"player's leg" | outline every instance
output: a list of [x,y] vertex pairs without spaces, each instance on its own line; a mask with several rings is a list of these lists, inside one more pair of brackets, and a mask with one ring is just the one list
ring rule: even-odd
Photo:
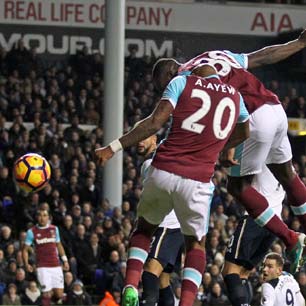
[[[168,235],[169,240],[166,246],[172,250],[170,253],[168,252],[167,260],[168,264],[165,266],[163,271],[160,277],[159,292],[159,297],[158,306],[174,306],[175,302],[174,295],[170,282],[170,274],[176,270],[180,271],[182,264],[182,254],[185,249],[184,237],[181,232],[180,228],[178,229],[169,229],[170,233],[172,233]],[[161,260],[163,260],[162,253],[160,255]]]
[[186,254],[185,262],[183,272],[183,278],[182,282],[181,295],[180,299],[179,306],[192,306],[202,280],[202,276],[205,270],[206,264],[205,241],[205,237],[204,235],[200,241],[199,238],[191,236],[185,236]]
[[225,262],[222,270],[222,274],[227,288],[228,294],[229,299],[233,306],[249,305],[249,294],[243,282],[242,277],[243,276],[247,278],[244,272],[246,269],[242,266],[241,261],[238,265],[238,259],[244,259],[246,262],[251,255],[249,251],[252,247],[248,248],[248,243],[245,243],[248,238],[247,234],[248,234],[247,222],[248,218],[246,216],[242,219],[241,219],[234,233],[230,239],[227,249],[225,257]]
[[52,289],[52,273],[49,272],[49,268],[37,268],[37,278],[40,284],[42,293],[42,306],[49,306],[51,305]]
[[245,284],[250,272],[246,273],[245,269],[241,266],[235,264],[225,260],[225,262],[222,273],[228,292],[228,297],[233,306],[245,306],[249,305],[250,301],[249,293]]
[[279,164],[269,164],[268,166],[271,171],[282,185],[286,192],[287,192],[288,200],[294,214],[297,215],[304,229],[304,233],[306,230],[306,187],[297,174],[294,170],[291,159],[289,161]]
[[[155,232],[152,241],[148,258],[144,266],[144,271],[142,275],[142,280],[143,290],[142,299],[147,306],[154,306],[159,301],[165,302],[168,305],[169,296],[167,294],[170,288],[170,295],[172,292],[170,286],[169,278],[169,273],[161,273],[164,272],[171,272],[179,254],[181,254],[181,248],[184,241],[183,235],[181,233],[179,228],[172,229],[164,227],[159,227]],[[159,289],[162,288],[162,296],[159,300]]]
[[[304,228],[304,232],[306,229],[306,187],[294,170],[291,159],[292,159],[292,154],[290,145],[287,134],[288,123],[286,115],[281,106],[274,108],[276,117],[280,120],[279,129],[272,145],[271,150],[267,158],[267,163],[270,170],[282,185],[288,196],[288,199],[294,213],[298,216],[301,223]],[[299,265],[299,258],[301,258],[306,241],[306,236],[300,233],[298,241],[294,247],[295,248],[289,248],[289,254],[290,258],[293,262],[290,271],[295,272]]]
[[[155,306],[159,299],[159,278],[162,273],[164,266],[156,258],[148,258],[144,266],[144,270],[142,274],[142,285],[143,287],[142,300],[140,304],[144,304],[148,306]],[[151,246],[150,253],[149,257],[158,247],[158,243],[162,240],[163,234],[167,229],[165,228],[158,228],[155,233],[152,240],[153,242]]]
[[64,289],[59,288],[55,288],[53,289],[52,300],[53,300],[55,304],[61,304],[62,302],[63,295],[64,293]]
[[174,298],[174,294],[171,287],[170,280],[170,273],[162,272],[160,279],[159,288],[160,286],[159,293],[159,297],[158,306],[174,306],[175,302]]
[[183,277],[180,302],[179,301],[179,306],[192,306],[202,279],[202,275],[205,269],[206,264],[205,243],[205,239],[208,229],[211,200],[215,186],[211,183],[203,183],[191,180],[181,179],[173,196],[175,212],[181,226],[181,230],[185,237],[186,257],[183,272]]
[[125,287],[123,291],[122,304],[124,306],[136,306],[138,303],[138,293],[137,289],[141,276],[143,265],[147,258],[150,246],[152,236],[157,227],[166,215],[172,210],[173,206],[169,189],[172,186],[167,186],[167,182],[172,182],[169,178],[172,174],[151,167],[151,172],[145,182],[143,192],[138,207],[138,214],[139,218],[136,227],[131,236],[129,244],[127,267],[125,282]]
[[127,267],[125,282],[125,287],[123,291],[122,304],[124,306],[134,306],[138,305],[138,286],[141,276],[143,265],[147,257],[150,245],[151,238],[153,234],[157,227],[157,225],[153,225],[147,222],[143,217],[139,217],[136,227],[131,236],[129,244]]
[[270,248],[275,238],[267,229],[259,227],[252,218],[245,216],[239,223],[229,242],[225,256],[225,264],[222,272],[228,291],[229,299],[234,306],[249,305],[251,299],[250,292],[247,280],[251,270],[258,265]]
[[275,115],[275,106],[269,105],[264,105],[253,113],[250,118],[250,138],[237,148],[236,153],[236,157],[240,162],[240,166],[231,167],[228,188],[229,192],[239,200],[244,206],[250,215],[260,227],[264,227],[283,240],[287,247],[292,250],[298,241],[298,234],[288,228],[269,206],[267,199],[256,190],[252,185],[254,174],[260,173],[270,153],[274,141],[279,129],[280,124],[279,120]]
[[277,136],[273,144],[272,143],[272,148],[267,160],[267,164],[271,171],[277,179],[280,182],[287,193],[290,204],[294,213],[298,216],[305,231],[306,231],[306,187],[297,174],[294,170],[292,163],[292,155],[290,143],[287,134],[288,124],[286,115],[283,109],[279,108],[277,114],[278,118],[282,119],[281,124],[282,129],[279,129]]
[[50,268],[52,275],[51,282],[52,280],[52,289],[53,287],[52,294],[52,299],[57,305],[62,300],[64,292],[64,277],[63,272],[61,267],[56,267],[54,268]]

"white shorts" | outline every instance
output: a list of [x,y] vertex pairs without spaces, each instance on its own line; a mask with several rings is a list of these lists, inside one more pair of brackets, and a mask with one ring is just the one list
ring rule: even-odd
[[168,214],[173,208],[180,223],[182,233],[185,235],[194,236],[199,240],[207,234],[209,222],[211,200],[213,195],[214,187],[213,182],[205,183],[182,177],[178,175],[154,168],[153,166],[149,166],[147,178],[144,181],[144,186],[138,207],[138,216],[143,218],[148,222],[155,225],[159,225],[167,214]]
[[64,287],[64,279],[63,272],[61,267],[39,267],[41,268],[37,268],[37,278],[41,286],[41,291],[43,292],[47,292],[52,290],[53,289],[63,289]]
[[243,143],[237,147],[235,157],[241,164],[230,168],[229,175],[238,177],[260,173],[262,170],[264,164],[280,164],[291,160],[292,154],[290,143],[287,135],[288,123],[285,112],[281,104],[265,104],[250,115],[250,137]]

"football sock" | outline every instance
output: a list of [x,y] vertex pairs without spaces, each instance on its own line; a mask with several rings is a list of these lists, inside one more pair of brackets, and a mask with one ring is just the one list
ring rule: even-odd
[[250,215],[259,226],[266,228],[278,237],[283,240],[289,250],[294,247],[298,240],[298,235],[294,231],[290,230],[284,222],[275,214],[273,209],[269,208],[268,202],[265,197],[258,193],[251,185],[243,190],[239,197],[239,199],[246,209]]
[[229,274],[224,277],[224,281],[226,285],[228,293],[228,297],[233,306],[245,306],[249,305],[249,295],[247,290],[244,285],[243,286],[242,280],[238,274]]
[[253,297],[253,292],[250,284],[248,280],[246,279],[240,279],[242,280],[242,284],[244,287],[247,293],[248,299],[248,303],[251,304]]
[[200,284],[202,280],[202,275],[205,269],[206,262],[206,258],[204,250],[196,249],[192,249],[187,252],[186,256],[185,265],[183,271],[183,279],[182,283],[181,296],[179,306],[192,306]]
[[170,285],[167,287],[159,290],[159,297],[158,306],[174,306],[175,303],[174,296],[171,286]]
[[151,306],[155,306],[159,299],[159,278],[155,275],[152,273],[145,271],[142,274],[142,283],[143,289],[142,298],[140,304],[142,305]]
[[284,188],[287,193],[290,205],[294,214],[297,215],[304,229],[304,233],[306,230],[306,187],[297,174],[294,179],[287,185],[289,186],[284,186]]
[[51,304],[51,298],[50,297],[42,296],[42,303],[41,301],[42,305],[43,306],[50,306]]
[[143,267],[143,265],[147,257],[150,245],[151,240],[151,236],[143,232],[136,230],[132,235],[130,242],[128,253],[127,268],[125,282],[125,286],[131,285],[137,288],[140,280],[141,274]]

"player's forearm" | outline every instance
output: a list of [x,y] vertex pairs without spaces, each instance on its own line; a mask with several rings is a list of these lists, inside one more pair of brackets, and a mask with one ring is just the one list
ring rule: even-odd
[[65,251],[61,243],[59,243],[57,244],[58,252],[60,256],[63,261],[68,261],[68,259],[66,255]]
[[269,46],[254,52],[247,54],[248,58],[248,68],[254,68],[259,67],[265,65],[276,63],[285,59],[301,50],[306,47],[306,45],[302,40],[296,39],[285,44],[275,45]]
[[28,255],[28,249],[25,247],[22,251],[22,256],[24,265],[27,266],[29,264],[28,261],[29,256]]
[[244,141],[249,137],[249,121],[245,121],[247,122],[236,124],[236,125],[230,137],[224,147],[223,150],[224,151],[235,147]]
[[137,126],[135,127],[129,132],[121,137],[119,140],[123,148],[124,149],[129,148],[128,147],[137,145],[139,142],[153,135],[158,131],[159,131],[162,126],[158,121],[154,120],[153,116],[150,116],[139,122]]

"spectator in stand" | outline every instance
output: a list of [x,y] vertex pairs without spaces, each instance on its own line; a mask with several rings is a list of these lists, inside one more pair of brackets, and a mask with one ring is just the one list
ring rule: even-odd
[[41,293],[35,281],[30,281],[28,284],[28,285],[25,290],[24,294],[21,295],[21,299],[22,305],[41,305]]
[[77,280],[72,284],[72,288],[68,293],[66,303],[66,305],[92,305],[91,297],[90,296],[84,289],[83,283],[79,280]]
[[5,250],[9,244],[13,243],[12,232],[11,228],[7,225],[5,225],[1,227],[0,247],[3,250]]
[[78,254],[78,260],[80,264],[80,272],[81,272],[83,276],[83,280],[88,284],[92,284],[94,279],[95,271],[98,269],[102,268],[103,264],[102,255],[102,250],[100,245],[99,244],[99,238],[97,234],[95,233],[91,233],[89,242],[86,249],[82,249]]
[[28,285],[28,281],[26,279],[26,274],[24,269],[20,267],[18,268],[17,268],[15,280],[15,284],[17,288],[17,292],[20,294],[23,294],[25,291]]
[[19,39],[15,44],[13,48],[8,52],[7,57],[8,68],[9,72],[17,71],[19,72],[21,77],[24,77],[28,75],[30,71],[31,66],[30,59],[31,59],[31,55],[29,51],[25,46],[23,39]]
[[121,265],[120,258],[119,254],[117,250],[113,250],[110,255],[109,260],[105,263],[104,268],[106,279],[107,284],[107,288],[105,289],[111,290],[112,282],[114,278],[118,276],[121,272]]
[[14,183],[12,179],[9,174],[9,170],[8,167],[0,167],[0,199],[2,199],[5,197],[3,196],[8,196],[13,197],[15,192],[16,192]]
[[211,291],[207,296],[207,298],[208,306],[219,306],[223,305],[226,306],[230,306],[230,303],[228,299],[225,294],[224,294],[220,285],[218,282],[216,282],[212,285],[212,289]]
[[17,288],[15,284],[14,283],[10,283],[7,288],[7,293],[3,295],[2,301],[3,305],[22,305],[21,302],[20,297],[17,293]]
[[64,274],[64,291],[66,295],[67,295],[67,294],[72,288],[73,283],[75,279],[74,280],[74,276],[71,272],[67,271]]

